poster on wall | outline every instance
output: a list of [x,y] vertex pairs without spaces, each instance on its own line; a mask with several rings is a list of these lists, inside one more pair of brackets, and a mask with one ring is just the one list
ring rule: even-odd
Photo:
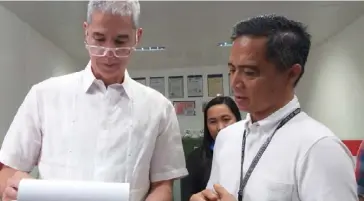
[[195,101],[174,101],[173,103],[175,110],[176,114],[179,116],[194,116],[196,115],[195,106]]
[[146,78],[142,77],[136,77],[138,78],[134,78],[132,79],[146,86]]
[[224,94],[223,89],[223,75],[221,74],[210,74],[212,75],[208,75],[207,79],[208,83],[208,96],[210,97],[214,97],[218,95],[222,95]]
[[149,86],[162,94],[165,95],[165,78],[163,77],[150,77],[150,81]]
[[168,80],[168,92],[169,98],[184,98],[184,87],[183,76],[170,76]]
[[188,97],[203,97],[203,76],[201,75],[190,75],[188,76],[187,77],[187,91]]

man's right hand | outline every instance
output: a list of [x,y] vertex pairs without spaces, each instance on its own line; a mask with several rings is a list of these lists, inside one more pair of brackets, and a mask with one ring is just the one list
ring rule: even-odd
[[206,189],[201,192],[193,195],[192,195],[189,201],[218,201],[219,199],[218,195],[216,193],[209,189]]
[[10,201],[17,200],[18,187],[21,180],[24,179],[32,179],[32,178],[29,174],[22,172],[18,171],[16,172],[15,172],[13,176],[8,179],[7,182],[5,189],[2,196],[2,201]]

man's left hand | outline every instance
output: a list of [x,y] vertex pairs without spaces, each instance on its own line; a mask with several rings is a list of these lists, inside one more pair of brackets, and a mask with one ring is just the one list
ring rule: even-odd
[[215,191],[218,195],[218,196],[220,199],[220,201],[236,201],[235,197],[231,194],[222,186],[218,184],[214,184],[214,186],[213,186]]

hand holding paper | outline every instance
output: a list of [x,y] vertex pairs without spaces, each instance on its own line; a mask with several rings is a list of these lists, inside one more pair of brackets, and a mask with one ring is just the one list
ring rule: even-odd
[[24,172],[18,171],[14,173],[14,175],[7,180],[7,183],[2,196],[2,200],[5,201],[10,201],[15,200],[17,199],[18,189],[19,184],[21,180],[25,178],[30,179],[32,179],[32,177],[28,174]]

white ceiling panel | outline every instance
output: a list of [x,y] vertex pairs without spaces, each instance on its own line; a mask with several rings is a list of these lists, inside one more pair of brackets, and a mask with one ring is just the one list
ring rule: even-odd
[[[337,33],[364,13],[364,2],[324,2],[306,1],[300,2],[294,1],[276,2],[270,1],[266,2],[258,1],[228,1],[141,1],[141,24],[144,30],[141,46],[165,46],[168,50],[157,52],[137,52],[133,57],[130,68],[146,69],[155,68],[173,68],[207,66],[226,64],[229,48],[223,48],[215,46],[219,42],[228,41],[232,26],[237,22],[252,16],[270,13],[282,14],[294,19],[299,20],[307,24],[313,37],[313,45],[318,44]],[[86,17],[86,10],[87,2],[65,1],[7,1],[0,4],[9,9],[43,35],[64,50],[80,64],[80,70],[88,62],[88,56],[83,43],[83,31],[82,24]]]

